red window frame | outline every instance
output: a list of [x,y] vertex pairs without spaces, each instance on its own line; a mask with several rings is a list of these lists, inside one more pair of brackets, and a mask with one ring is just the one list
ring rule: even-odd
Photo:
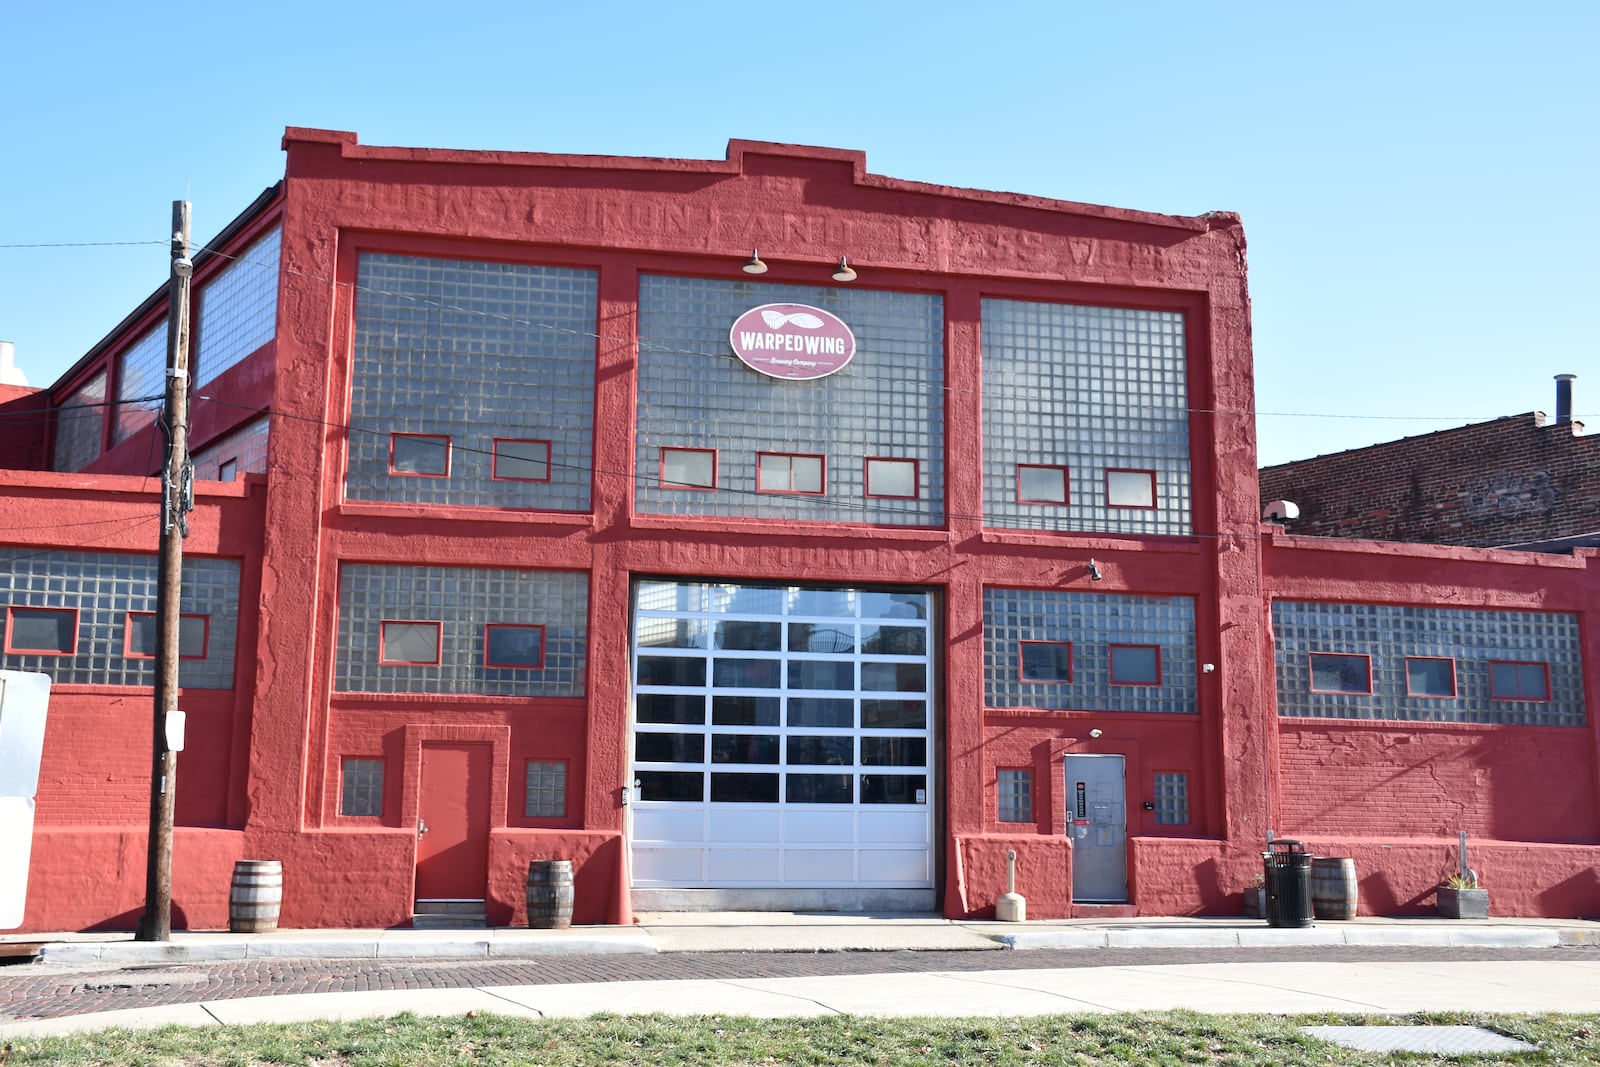
[[[388,473],[393,477],[449,478],[453,463],[453,442],[451,434],[430,434],[406,432],[391,432],[389,444]],[[397,438],[419,439],[443,442],[445,463],[443,472],[422,472],[396,470],[394,463],[394,445]]]
[[[191,613],[181,613],[180,618],[179,660],[205,660],[209,654],[209,638],[210,618],[209,614]],[[182,651],[182,620],[199,619],[203,624],[201,651],[200,655],[185,655]],[[152,612],[129,611],[126,615],[124,631],[123,654],[128,659],[155,659],[155,653],[141,653],[133,651],[132,640],[134,632],[133,619],[138,618],[156,618],[156,614]]]
[[[1373,680],[1370,654],[1354,653],[1308,652],[1307,659],[1309,692],[1320,693],[1355,695],[1373,695]],[[1346,689],[1319,689],[1315,687],[1316,671],[1314,661],[1319,656],[1323,657],[1362,660],[1366,669],[1366,688],[1358,690]]]
[[218,462],[217,480],[227,482],[237,480],[239,466],[237,456]]
[[[662,446],[659,451],[658,462],[658,487],[665,489],[699,491],[716,491],[719,475],[719,458],[718,450],[672,446]],[[668,452],[682,452],[710,456],[712,465],[711,483],[707,485],[675,482],[667,479],[665,475],[666,460]]]
[[[544,668],[546,657],[546,627],[540,624],[490,623],[486,623],[484,627],[483,666],[487,668],[536,670]],[[537,663],[495,663],[490,657],[491,641],[490,632],[497,629],[514,630],[528,630],[537,631],[539,638],[538,642],[539,654]]]
[[[1137,510],[1157,510],[1159,503],[1157,488],[1157,476],[1155,470],[1130,468],[1107,468],[1104,474],[1105,496],[1107,507]],[[1111,493],[1111,478],[1112,474],[1138,474],[1147,475],[1149,482],[1151,503],[1147,505],[1137,504],[1124,504],[1112,502]]]
[[[1525,661],[1491,660],[1489,664],[1488,682],[1490,699],[1548,703],[1553,700],[1549,674],[1549,663],[1539,661]],[[1539,667],[1542,673],[1544,692],[1542,696],[1521,696],[1521,674],[1524,667]],[[1507,695],[1496,690],[1494,666],[1512,666],[1517,668],[1518,693],[1514,695]]]
[[[764,493],[788,495],[825,495],[827,483],[827,467],[825,454],[794,453],[768,451],[757,451],[756,488],[758,493]],[[789,473],[790,489],[775,489],[763,488],[761,482],[761,460],[765,457],[782,457],[790,460]],[[793,488],[794,480],[793,459],[816,459],[820,466],[818,488],[814,490]]]
[[[1018,463],[1016,467],[1015,478],[1015,488],[1018,503],[1051,506],[1069,506],[1071,496],[1069,467],[1063,465]],[[1062,496],[1061,500],[1032,498],[1024,495],[1022,481],[1024,470],[1045,470],[1056,471],[1061,474],[1062,488]]]
[[[1019,640],[1018,661],[1019,681],[1029,684],[1068,684],[1073,681],[1074,663],[1073,642],[1065,641]],[[1067,651],[1067,677],[1063,679],[1057,678],[1029,678],[1025,672],[1026,660],[1022,649],[1029,645],[1045,645],[1059,647],[1064,646]]]
[[[553,453],[553,443],[549,440],[536,439],[504,438],[497,437],[492,439],[491,468],[491,480],[499,480],[528,483],[547,483],[551,481],[551,464]],[[531,478],[500,474],[499,463],[501,457],[500,446],[504,443],[543,445],[545,453],[544,459],[545,475],[541,478]],[[535,462],[524,457],[507,457],[517,459],[522,462]]]
[[[7,610],[7,620],[4,651],[8,654],[44,656],[76,656],[79,639],[79,626],[81,621],[79,609],[21,605],[8,605]],[[72,646],[69,650],[17,648],[13,642],[15,631],[14,617],[17,611],[56,615],[57,616],[70,615],[73,621],[72,630]]]
[[[1459,693],[1456,673],[1455,660],[1450,657],[1438,657],[1408,656],[1405,659],[1406,671],[1406,686],[1407,696],[1422,699],[1448,699],[1456,697]],[[1450,674],[1450,693],[1425,693],[1413,691],[1411,683],[1410,665],[1414,662],[1441,662],[1449,664]]]
[[[1157,687],[1162,685],[1163,670],[1161,646],[1145,644],[1109,644],[1108,649],[1108,674],[1110,684],[1119,685]],[[1148,649],[1155,653],[1155,680],[1125,680],[1117,678],[1115,652],[1120,649]]]
[[[920,499],[920,461],[912,458],[874,456],[864,458],[863,474],[865,493],[866,498],[889,499]],[[906,464],[911,466],[913,490],[910,494],[875,493],[872,489],[872,467],[874,463]]]
[[[437,666],[441,664],[442,650],[442,620],[385,619],[379,622],[379,638],[378,659],[379,665],[412,666]],[[393,660],[386,657],[386,628],[390,625],[430,626],[434,629],[435,639],[434,659],[430,661],[408,660]]]

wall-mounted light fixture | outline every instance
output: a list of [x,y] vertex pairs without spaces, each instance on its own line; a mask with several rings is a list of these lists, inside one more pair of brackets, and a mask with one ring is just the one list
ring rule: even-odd
[[746,273],[757,275],[766,273],[768,269],[767,265],[759,258],[758,250],[753,248],[751,256],[749,260],[743,264],[742,270]]
[[1089,731],[1089,736],[1092,738],[1097,739],[1102,736],[1103,732],[1100,728],[1094,728]]
[[1098,566],[1097,561],[1091,558],[1087,565],[1087,573],[1089,578],[1093,581],[1097,581],[1101,580],[1103,576]]
[[845,256],[841,254],[837,267],[832,275],[833,280],[841,282],[848,282],[856,280],[857,276],[856,271],[849,266]]
[[1202,671],[1208,674],[1214,672],[1216,668],[1214,663],[1204,663],[1202,666]]

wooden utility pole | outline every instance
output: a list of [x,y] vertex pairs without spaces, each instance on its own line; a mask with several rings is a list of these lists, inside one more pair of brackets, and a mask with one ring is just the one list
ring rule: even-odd
[[157,587],[156,677],[154,691],[154,716],[150,826],[147,859],[146,907],[136,939],[144,941],[169,941],[171,937],[171,879],[177,746],[181,748],[182,714],[177,707],[180,642],[180,608],[183,537],[187,535],[187,513],[192,503],[192,473],[187,450],[187,430],[189,386],[190,292],[193,264],[189,257],[192,204],[182,200],[173,204],[172,262],[169,293],[166,387],[162,424],[167,444],[162,481],[162,507]]

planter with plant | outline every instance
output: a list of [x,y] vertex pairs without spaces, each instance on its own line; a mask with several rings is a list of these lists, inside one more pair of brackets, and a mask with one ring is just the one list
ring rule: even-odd
[[1257,873],[1243,893],[1243,911],[1244,917],[1261,919],[1266,917],[1266,901],[1265,878],[1264,873]]
[[1459,871],[1447,876],[1436,892],[1437,913],[1443,918],[1462,919],[1487,919],[1489,912],[1488,891],[1480,885],[1476,872],[1468,867],[1466,833],[1459,833]]

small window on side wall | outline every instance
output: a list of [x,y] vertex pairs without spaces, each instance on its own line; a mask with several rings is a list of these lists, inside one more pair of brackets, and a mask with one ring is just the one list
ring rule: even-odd
[[1069,503],[1068,478],[1068,468],[1061,466],[1018,464],[1017,469],[1017,495],[1019,503],[1058,505],[1065,505]]
[[1033,788],[1033,777],[1031,769],[999,769],[997,779],[997,821],[1008,823],[1033,822],[1032,792]]
[[1106,499],[1108,507],[1138,509],[1154,509],[1156,505],[1156,476],[1154,470],[1110,469],[1106,473]]
[[449,477],[450,453],[451,437],[443,435],[392,433],[390,437],[390,474],[401,476],[432,477]]
[[566,818],[566,799],[567,765],[565,761],[551,761],[529,760],[526,766],[525,818]]
[[1072,679],[1072,646],[1070,642],[1022,641],[1019,646],[1021,680],[1025,682],[1050,683],[1070,683]]
[[671,489],[685,489],[706,490],[715,489],[717,472],[716,454],[714,450],[663,447],[660,451],[660,468],[659,479],[661,487]]
[[1310,691],[1324,693],[1367,694],[1372,693],[1370,659],[1365,654],[1310,653]]
[[486,667],[542,669],[544,665],[545,629],[539,625],[505,624],[490,623],[485,626],[485,656],[484,663]]
[[804,454],[764,453],[757,454],[757,492],[790,494],[821,495],[824,490],[824,459],[822,455]]
[[237,479],[239,466],[236,457],[219,462],[217,478],[218,481],[230,482]]
[[1110,684],[1127,685],[1160,686],[1161,680],[1160,647],[1151,645],[1110,645],[1109,650]]
[[919,497],[919,478],[918,461],[912,460],[881,458],[868,458],[865,462],[865,495],[869,497],[913,499]]
[[[124,655],[130,658],[155,658],[158,624],[157,615],[149,612],[128,612],[124,645]],[[209,616],[201,614],[183,614],[179,620],[179,659],[202,660],[208,655]]]
[[75,609],[12,607],[8,609],[4,651],[8,653],[22,654],[70,656],[76,654],[78,613]]
[[381,622],[380,627],[379,663],[386,665],[413,666],[437,666],[440,662],[442,623],[434,621],[416,621],[397,620]]
[[1185,825],[1190,821],[1187,787],[1187,772],[1158,772],[1154,774],[1155,812],[1155,824],[1160,825]]
[[340,802],[339,813],[343,816],[382,816],[384,760],[372,758],[347,758],[341,762]]
[[1541,662],[1502,661],[1491,661],[1489,665],[1489,683],[1491,699],[1503,700],[1550,701],[1550,690],[1548,664]]
[[1407,695],[1417,697],[1450,698],[1457,695],[1453,660],[1448,658],[1420,657],[1407,657],[1406,662],[1406,675]]
[[542,440],[496,438],[493,443],[492,479],[531,482],[550,482],[551,442]]

